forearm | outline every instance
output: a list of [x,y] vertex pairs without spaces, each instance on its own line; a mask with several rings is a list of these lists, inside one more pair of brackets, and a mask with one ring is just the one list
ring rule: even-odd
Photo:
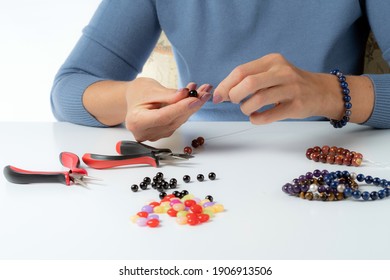
[[100,122],[108,126],[112,126],[117,125],[125,121],[126,114],[127,110],[126,99],[126,93],[129,82],[117,81],[100,81],[93,84],[88,87],[84,93],[83,98],[83,102],[84,106],[88,112],[92,115]]

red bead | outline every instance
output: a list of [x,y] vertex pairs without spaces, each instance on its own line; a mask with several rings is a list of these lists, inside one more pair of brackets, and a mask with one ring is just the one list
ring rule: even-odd
[[148,212],[142,211],[140,212],[137,213],[137,214],[139,217],[146,218],[148,217]]
[[160,203],[155,201],[152,202],[148,204],[153,207],[153,208],[160,205]]
[[319,160],[319,155],[321,155],[317,152],[313,152],[311,155],[311,159],[316,162],[320,161]]
[[334,164],[335,162],[335,156],[330,154],[327,156],[326,162],[330,164]]
[[203,209],[201,205],[197,204],[193,205],[190,207],[190,209],[192,212],[197,214],[202,213]]
[[157,219],[153,219],[155,218],[148,220],[147,223],[148,226],[153,228],[158,226],[159,224],[159,220]]
[[319,146],[315,146],[314,148],[313,146],[313,152],[320,153],[321,153],[321,148]]
[[191,152],[193,152],[191,147],[187,146],[186,146],[183,151],[184,151],[185,154],[189,154],[189,155],[193,153]]
[[186,207],[190,207],[196,204],[196,202],[197,201],[193,200],[189,199],[191,200],[186,200],[184,203],[184,204]]
[[207,222],[209,220],[210,216],[206,214],[198,214],[198,218],[201,223]]
[[198,137],[197,140],[200,146],[204,144],[205,140],[203,137]]
[[342,165],[343,163],[344,157],[341,155],[336,155],[335,158],[335,164],[337,164]]
[[360,166],[362,162],[362,159],[360,158],[355,158],[355,156],[352,160],[351,164],[356,167]]
[[330,147],[326,145],[324,145],[321,150],[324,155],[328,155],[329,153]]
[[193,226],[199,224],[200,221],[199,220],[196,216],[194,217],[187,218],[187,222],[188,224]]
[[313,148],[308,148],[310,149],[307,149],[306,153],[306,157],[311,160],[311,155],[313,152]]
[[177,211],[172,208],[171,208],[167,210],[167,214],[172,217],[176,217],[177,215]]

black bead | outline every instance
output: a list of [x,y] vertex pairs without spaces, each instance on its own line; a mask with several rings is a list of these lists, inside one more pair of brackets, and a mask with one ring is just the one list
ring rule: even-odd
[[143,182],[147,183],[145,184],[150,184],[151,182],[151,178],[149,177],[145,177],[143,180]]
[[159,184],[156,188],[156,190],[160,192],[164,192],[164,188],[160,185]]
[[180,197],[181,196],[181,192],[177,191],[173,191],[172,194],[176,197]]
[[184,196],[189,194],[190,193],[186,190],[184,190],[179,193],[183,196]]
[[198,97],[198,94],[196,90],[190,90],[189,93],[189,97]]
[[192,140],[191,145],[193,148],[198,148],[200,145],[198,140],[197,139],[193,139],[195,140]]
[[170,178],[170,183],[178,184],[177,183],[177,179],[173,178],[171,180]]
[[171,183],[173,182],[169,183],[169,187],[170,189],[174,189],[178,186],[177,185],[176,183]]
[[145,182],[141,182],[139,185],[139,186],[142,190],[146,190],[147,188],[147,183]]
[[160,192],[159,194],[159,198],[162,199],[168,194],[164,192]]
[[158,183],[156,182],[152,182],[151,185],[152,188],[155,189],[158,187]]
[[191,181],[191,177],[189,175],[185,175],[183,176],[183,180],[185,183],[189,183]]
[[164,188],[163,189],[167,190],[169,187],[169,183],[165,181],[162,181],[160,185]]
[[204,181],[204,175],[202,174],[198,174],[197,176],[197,180],[200,182]]
[[216,174],[214,172],[210,172],[208,175],[208,178],[211,180],[215,180],[216,178]]
[[138,190],[138,185],[134,184],[131,186],[131,189],[133,192],[137,192]]
[[204,198],[207,199],[211,202],[213,202],[213,197],[210,195],[208,195]]
[[162,172],[158,172],[156,175],[157,178],[163,179],[164,178],[164,174]]

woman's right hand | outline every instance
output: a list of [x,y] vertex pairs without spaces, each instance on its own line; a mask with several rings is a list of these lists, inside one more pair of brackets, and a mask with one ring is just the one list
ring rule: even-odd
[[[194,83],[189,83],[186,88],[177,90],[166,88],[156,81],[149,78],[137,78],[129,83],[126,92],[127,111],[125,121],[126,128],[132,132],[137,141],[155,141],[159,139],[171,136],[177,128],[187,121],[189,117],[200,109],[207,100],[211,97],[210,93],[212,86],[205,84],[199,87]],[[197,90],[199,97],[188,97],[189,90]]]

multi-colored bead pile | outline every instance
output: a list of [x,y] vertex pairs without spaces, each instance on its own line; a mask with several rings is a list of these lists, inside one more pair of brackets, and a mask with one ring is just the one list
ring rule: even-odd
[[[381,179],[377,177],[367,176],[361,174],[357,175],[346,171],[342,171],[330,172],[326,170],[321,171],[317,169],[312,172],[309,172],[294,179],[291,183],[287,183],[282,187],[282,191],[290,195],[299,197],[304,199],[311,200],[334,201],[346,199],[352,196],[354,199],[371,200],[381,199],[390,196],[390,182],[384,179]],[[382,188],[381,190],[369,192],[359,190],[359,186],[358,182],[363,182],[368,185],[372,184]]]
[[[187,224],[193,226],[201,224],[206,222],[213,218],[216,213],[224,212],[224,207],[221,203],[216,203],[211,195],[207,196],[202,200],[185,191],[180,192],[169,194],[159,201],[154,201],[142,207],[140,212],[130,218],[132,222],[140,226],[146,226],[154,228],[159,226],[160,222],[159,214],[166,214],[177,219],[176,221],[179,225],[183,225]],[[184,192],[185,196],[181,196]]]
[[308,148],[306,151],[306,157],[310,160],[317,162],[332,164],[344,165],[351,166],[351,165],[356,167],[360,166],[363,160],[363,155],[360,153],[339,147],[332,146],[332,148],[326,145],[322,147],[316,146],[312,148]]

